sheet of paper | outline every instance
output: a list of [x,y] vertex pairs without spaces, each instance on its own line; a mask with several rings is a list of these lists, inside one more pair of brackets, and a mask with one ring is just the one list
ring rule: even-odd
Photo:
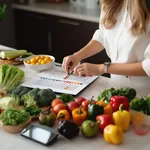
[[86,77],[80,77],[73,74],[68,77],[70,78],[64,79],[66,76],[67,75],[61,67],[56,67],[56,66],[50,71],[45,71],[40,73],[35,77],[32,78],[32,79],[25,81],[22,85],[24,86],[36,88],[43,88],[41,89],[51,88],[54,92],[61,93],[65,93],[69,94],[76,95],[89,85],[91,83],[98,78],[98,76]]

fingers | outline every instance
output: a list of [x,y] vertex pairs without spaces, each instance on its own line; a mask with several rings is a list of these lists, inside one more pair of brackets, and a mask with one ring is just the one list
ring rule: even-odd
[[78,58],[77,59],[74,55],[70,55],[70,56],[65,57],[63,60],[62,66],[67,73],[69,73],[74,70],[74,69],[79,62],[77,61],[79,61]]
[[85,71],[82,65],[77,65],[79,66],[76,66],[74,70],[75,74],[79,75],[80,76],[85,76],[85,74],[86,76]]
[[74,70],[75,74],[79,75],[80,76],[88,76],[89,77],[93,75],[92,68],[91,70],[91,65],[88,63],[83,63],[81,64],[76,66]]
[[62,66],[67,73],[68,73],[70,69],[69,65],[72,61],[69,55],[67,58],[66,56],[63,60]]

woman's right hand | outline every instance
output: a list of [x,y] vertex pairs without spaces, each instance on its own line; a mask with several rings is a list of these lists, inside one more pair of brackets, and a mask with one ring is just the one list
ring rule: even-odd
[[63,61],[62,66],[67,73],[69,73],[74,69],[77,64],[79,64],[80,60],[78,56],[74,54],[75,55],[71,55],[64,57]]

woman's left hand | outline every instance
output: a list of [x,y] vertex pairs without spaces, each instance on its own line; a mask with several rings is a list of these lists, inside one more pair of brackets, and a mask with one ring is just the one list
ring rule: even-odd
[[89,76],[96,75],[100,75],[104,74],[103,68],[103,64],[95,64],[87,63],[83,63],[81,64],[76,66],[74,70],[75,74],[79,75],[80,76]]

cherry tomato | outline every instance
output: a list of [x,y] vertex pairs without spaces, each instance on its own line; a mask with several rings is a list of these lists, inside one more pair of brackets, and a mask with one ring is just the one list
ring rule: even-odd
[[46,56],[44,60],[51,62],[52,61],[50,57]]
[[36,56],[36,58],[38,61],[41,57],[42,56]]
[[37,61],[35,57],[34,57],[33,58],[32,57],[30,61],[32,62],[30,63],[36,63]]
[[29,60],[25,63],[30,64],[31,64],[31,61]]

